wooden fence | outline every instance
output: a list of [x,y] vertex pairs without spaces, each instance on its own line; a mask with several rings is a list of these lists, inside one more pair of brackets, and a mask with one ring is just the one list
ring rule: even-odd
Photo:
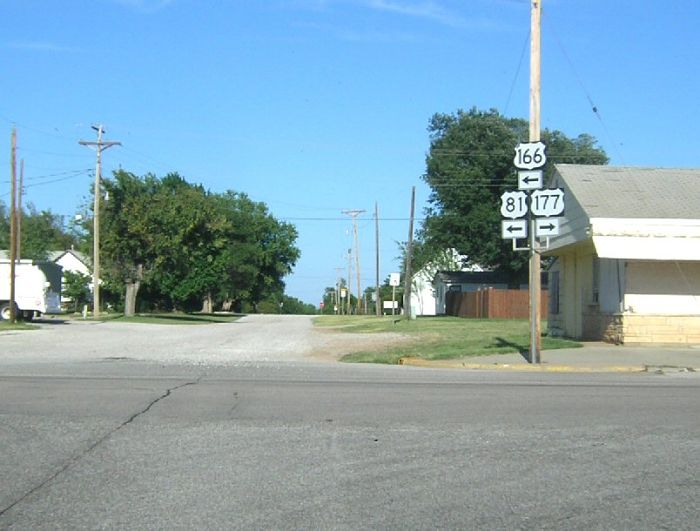
[[[528,319],[529,315],[529,290],[486,288],[471,292],[448,292],[446,298],[446,315],[470,318]],[[541,291],[541,318],[546,319],[548,306],[548,293],[545,289]]]

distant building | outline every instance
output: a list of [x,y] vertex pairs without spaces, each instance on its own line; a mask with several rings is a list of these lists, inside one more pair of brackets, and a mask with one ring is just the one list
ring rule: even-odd
[[[72,249],[63,251],[50,251],[47,259],[61,266],[64,273],[67,271],[76,272],[89,276],[92,275],[91,262],[89,258],[81,252]],[[61,295],[61,303],[64,304],[70,302],[70,299]],[[65,276],[62,280],[62,285],[65,285]],[[92,292],[92,281],[89,285]]]
[[87,256],[80,252],[70,249],[71,250],[59,251],[52,251],[48,253],[48,260],[58,264],[66,271],[78,272],[87,275],[91,275],[91,260]]
[[413,275],[413,281],[411,295],[411,305],[413,314],[417,316],[432,316],[440,314],[437,291],[434,282],[436,273],[443,270],[464,271],[481,271],[482,269],[477,265],[464,266],[463,263],[467,262],[466,257],[461,255],[454,249],[447,249],[440,254],[435,260],[427,264]]
[[551,239],[547,254],[557,257],[550,270],[548,327],[551,334],[586,340],[604,340],[617,343],[661,343],[700,344],[700,169],[673,169],[572,165],[557,165],[550,187],[564,188],[566,209],[561,224],[561,234]]
[[435,276],[433,283],[435,287],[436,299],[436,307],[438,315],[443,315],[447,313],[447,301],[448,293],[463,293],[475,291],[490,287],[495,288],[506,289],[510,286],[506,276],[489,271],[440,271]]

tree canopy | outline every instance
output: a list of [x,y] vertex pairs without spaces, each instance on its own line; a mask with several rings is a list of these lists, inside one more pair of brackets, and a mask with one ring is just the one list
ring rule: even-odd
[[140,177],[120,169],[102,183],[109,197],[102,215],[102,254],[108,288],[114,296],[121,292],[118,286],[126,286],[125,299],[128,304],[130,286],[137,293],[142,283],[149,305],[191,309],[202,306],[203,300],[212,304],[225,302],[237,309],[248,303],[254,307],[264,299],[274,296],[281,298],[284,288],[283,278],[292,271],[300,253],[295,244],[297,233],[293,226],[275,219],[264,204],[252,201],[246,194],[230,191],[220,195],[207,192],[203,187],[191,184],[175,173],[159,178],[151,174]]
[[[22,209],[20,237],[20,251],[22,259],[29,259],[42,260],[46,259],[50,251],[69,249],[77,244],[76,236],[64,228],[63,217],[48,210],[39,211],[30,203],[26,209]],[[0,202],[0,249],[9,249],[10,243],[10,212],[6,205]]]
[[[512,251],[511,242],[502,240],[500,234],[500,197],[504,191],[517,189],[517,174],[513,164],[514,148],[518,143],[527,141],[529,126],[526,120],[501,116],[496,110],[482,111],[473,108],[467,112],[462,111],[452,114],[435,114],[429,122],[430,150],[426,158],[426,172],[423,178],[431,189],[426,217],[419,236],[426,252],[438,253],[448,249],[455,249],[459,254],[467,256],[470,263],[501,271],[510,275],[514,282],[525,279],[527,270],[527,255]],[[591,135],[583,134],[570,139],[562,131],[545,129],[540,136],[547,147],[548,164],[545,170],[545,181],[553,170],[553,163],[606,164],[609,158]]]

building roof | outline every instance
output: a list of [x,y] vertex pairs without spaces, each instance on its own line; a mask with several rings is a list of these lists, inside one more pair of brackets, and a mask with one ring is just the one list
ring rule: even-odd
[[83,253],[72,249],[60,251],[48,251],[48,260],[55,262],[67,254],[72,254],[80,261],[87,266],[91,266],[91,259]]
[[[80,252],[69,248],[69,250],[59,251],[49,251],[47,254],[47,261],[55,262],[65,255],[69,253],[73,255],[84,264],[89,267],[91,266],[91,258]],[[0,250],[0,259],[9,260],[9,250]]]
[[560,254],[562,249],[578,246],[592,245],[600,258],[651,260],[700,260],[700,169],[669,169],[557,164],[549,187],[564,188],[566,208],[560,223],[560,234],[551,238],[547,254],[554,255]]
[[589,218],[700,219],[700,169],[680,169],[629,167],[619,167],[596,165],[556,164],[557,175],[553,178],[553,187],[561,187],[560,179],[564,181]]

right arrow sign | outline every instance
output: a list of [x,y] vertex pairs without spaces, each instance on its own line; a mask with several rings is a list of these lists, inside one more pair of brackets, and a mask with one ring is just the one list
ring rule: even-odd
[[535,237],[548,237],[555,236],[559,235],[560,231],[560,218],[556,217],[554,218],[539,218],[535,220]]

